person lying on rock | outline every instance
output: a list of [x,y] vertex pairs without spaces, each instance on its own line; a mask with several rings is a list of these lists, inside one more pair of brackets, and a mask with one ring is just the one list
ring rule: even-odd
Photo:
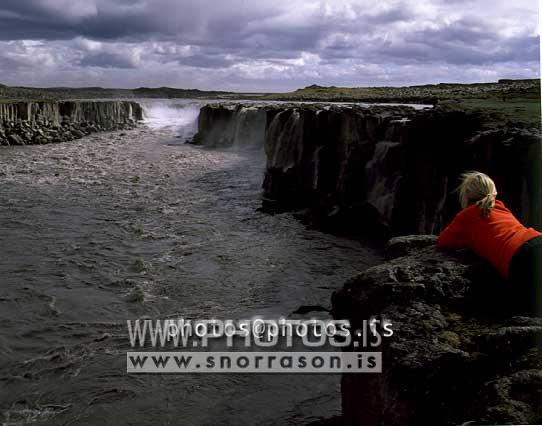
[[542,234],[534,229],[523,226],[505,206],[503,202],[496,199],[497,193],[495,183],[488,175],[478,172],[470,172],[462,175],[462,181],[459,187],[459,200],[463,210],[458,213],[453,220],[440,234],[437,244],[440,248],[451,249],[467,248],[493,265],[502,277],[509,283],[510,297],[516,308],[536,316],[542,316],[541,289],[542,273]]

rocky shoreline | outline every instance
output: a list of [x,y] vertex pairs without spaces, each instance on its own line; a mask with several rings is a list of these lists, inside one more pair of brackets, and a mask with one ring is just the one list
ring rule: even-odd
[[135,127],[138,121],[143,120],[143,110],[138,103],[130,101],[70,101],[48,102],[17,102],[0,103],[0,145],[23,145],[56,143],[79,139],[89,134],[104,131],[127,129]]

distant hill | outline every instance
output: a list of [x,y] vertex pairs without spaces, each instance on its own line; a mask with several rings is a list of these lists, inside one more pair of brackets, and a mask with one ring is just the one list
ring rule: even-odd
[[72,88],[68,87],[37,88],[27,87],[10,87],[0,84],[0,98],[21,99],[89,99],[112,98],[199,98],[238,99],[257,98],[263,100],[308,101],[334,101],[424,103],[434,104],[445,101],[455,101],[469,99],[504,99],[512,97],[517,98],[540,99],[540,80],[536,79],[513,80],[504,79],[494,83],[479,83],[467,84],[445,83],[400,87],[343,87],[312,85],[287,93],[264,94],[258,93],[251,94],[222,91],[204,91],[197,89],[191,89],[164,87],[141,87],[133,89],[124,89],[93,87]]
[[[121,98],[209,98],[228,99],[251,98],[251,94],[244,94],[222,91],[204,91],[197,89],[185,89],[165,87],[153,88],[142,87],[134,89],[123,89],[92,87],[71,88],[67,87],[36,88],[28,87],[10,87],[0,85],[0,98],[8,99],[41,99],[45,100],[64,99],[98,99]],[[254,97],[262,95],[260,94],[255,94]]]
[[435,104],[441,101],[481,98],[490,98],[523,97],[531,99],[540,99],[540,80],[536,79],[512,80],[499,80],[495,83],[479,83],[467,84],[445,83],[400,87],[359,87],[355,88],[343,87],[326,87],[313,84],[304,88],[288,93],[274,94],[265,97],[266,99],[296,101],[344,101],[367,102],[411,102]]
[[213,97],[233,95],[237,95],[235,93],[223,91],[202,91],[198,89],[183,89],[164,87],[154,88],[141,87],[131,91],[137,96],[146,97],[155,97],[178,98],[192,98]]
[[269,100],[298,101],[331,102],[402,103],[413,103],[438,105],[442,108],[457,110],[467,110],[493,114],[495,123],[500,122],[508,122],[512,124],[541,128],[540,79],[525,79],[519,80],[503,79],[493,83],[479,83],[467,84],[445,83],[400,87],[359,87],[355,88],[341,87],[325,87],[314,84],[289,93],[273,94],[261,98]]

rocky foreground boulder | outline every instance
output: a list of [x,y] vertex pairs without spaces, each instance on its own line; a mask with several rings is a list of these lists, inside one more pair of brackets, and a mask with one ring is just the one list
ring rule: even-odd
[[378,349],[383,355],[383,374],[344,374],[342,380],[343,421],[348,425],[450,425],[485,424],[542,424],[542,319],[523,316],[510,308],[506,284],[500,281],[488,265],[466,252],[446,253],[436,249],[434,236],[421,235],[391,239],[387,249],[388,260],[382,264],[368,269],[349,281],[332,298],[333,314],[336,319],[350,319],[353,328],[359,328],[363,321],[372,316],[393,322],[394,335],[385,339]]

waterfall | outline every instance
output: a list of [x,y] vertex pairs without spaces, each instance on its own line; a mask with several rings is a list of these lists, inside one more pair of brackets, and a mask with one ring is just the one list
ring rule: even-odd
[[366,172],[368,188],[367,197],[367,201],[372,204],[387,222],[391,221],[392,214],[396,201],[398,187],[401,177],[399,165],[400,161],[400,151],[401,145],[395,142],[381,141],[376,144],[373,157],[366,165]]
[[184,141],[194,136],[197,131],[197,124],[199,113],[202,103],[191,100],[144,100],[139,102],[142,105],[144,113],[144,123],[152,129],[171,129]]

